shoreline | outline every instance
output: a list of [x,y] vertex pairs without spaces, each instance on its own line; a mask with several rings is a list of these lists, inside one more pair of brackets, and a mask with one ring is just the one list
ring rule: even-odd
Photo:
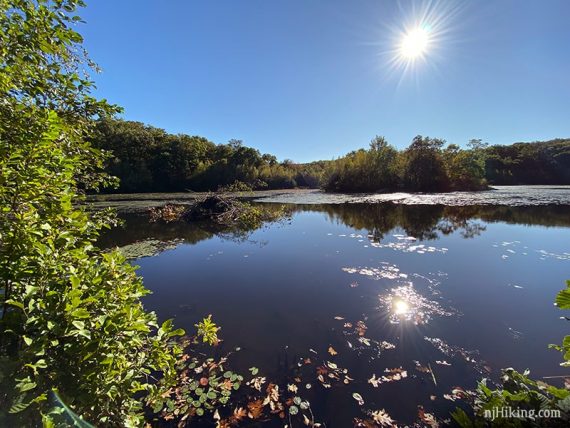
[[[442,193],[409,193],[405,192],[387,193],[360,193],[356,194],[338,193],[328,193],[318,189],[298,189],[270,190],[226,193],[242,200],[263,203],[298,204],[389,203],[411,205],[432,205],[465,206],[483,205],[518,206],[555,205],[570,206],[570,186],[552,185],[533,185],[529,186],[495,186],[488,190],[482,191],[462,191]],[[106,194],[88,195],[86,205],[93,209],[114,208],[122,212],[140,212],[152,207],[161,206],[169,203],[176,204],[187,204],[206,194],[206,192],[152,193]]]

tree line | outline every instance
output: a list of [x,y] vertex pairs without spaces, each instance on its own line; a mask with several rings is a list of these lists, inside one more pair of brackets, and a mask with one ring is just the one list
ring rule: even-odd
[[368,149],[360,149],[333,160],[323,160],[307,163],[295,163],[290,160],[278,161],[275,156],[244,145],[241,140],[231,140],[226,144],[216,144],[203,137],[180,134],[170,134],[163,130],[137,122],[106,118],[99,121],[90,140],[94,146],[113,155],[106,165],[107,173],[120,179],[120,186],[113,191],[126,192],[213,191],[220,188],[239,189],[247,188],[256,189],[322,188],[331,192],[383,192],[396,191],[439,192],[462,190],[481,190],[492,184],[570,184],[570,139],[560,139],[544,142],[489,146],[480,140],[474,139],[468,142],[465,148],[438,138],[416,136],[406,149],[398,150],[382,137],[373,138]]
[[109,119],[105,119],[98,122],[91,141],[94,146],[106,151],[110,151],[113,156],[107,164],[107,172],[120,179],[119,192],[151,192],[192,190],[197,191],[208,191],[232,185],[237,182],[244,183],[252,189],[283,189],[299,187],[318,187],[323,178],[327,162],[322,161],[305,164],[296,164],[289,160],[278,162],[276,156],[269,154],[261,154],[258,150],[245,146],[241,140],[231,140],[226,144],[215,144],[203,137],[180,134],[174,135],[157,128],[137,122]]
[[376,137],[370,144],[370,148],[354,151],[328,164],[321,186],[326,190],[340,192],[376,192],[389,191],[436,192],[482,190],[494,185],[570,184],[570,139],[556,139],[552,141],[490,146],[478,139],[470,140],[464,149],[455,144],[446,145],[445,140],[420,136],[416,136],[408,147],[400,151],[388,144],[384,137]]
[[505,146],[496,145],[488,148],[486,152],[486,177],[489,182],[495,184],[570,184],[570,139],[555,139],[550,141],[530,143],[517,143]]

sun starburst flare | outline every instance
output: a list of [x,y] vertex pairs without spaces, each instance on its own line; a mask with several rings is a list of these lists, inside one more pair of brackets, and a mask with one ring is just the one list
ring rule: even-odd
[[421,27],[413,29],[405,34],[400,45],[400,55],[405,58],[412,60],[424,55],[427,54],[430,43],[430,35],[428,29]]
[[442,63],[449,49],[454,49],[458,43],[459,25],[467,21],[465,5],[461,2],[453,3],[440,0],[434,0],[429,2],[419,4],[419,6],[414,3],[408,7],[400,6],[401,19],[393,19],[382,26],[377,35],[381,49],[379,53],[382,60],[378,65],[383,75],[388,79],[394,76],[402,82],[410,77],[417,82],[420,74],[426,74],[426,66],[440,73],[439,67]]

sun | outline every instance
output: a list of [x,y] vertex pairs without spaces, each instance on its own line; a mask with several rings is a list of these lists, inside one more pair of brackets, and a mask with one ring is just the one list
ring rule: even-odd
[[467,16],[467,9],[463,1],[451,2],[444,0],[432,0],[424,2],[404,2],[408,5],[400,8],[400,16],[394,16],[379,27],[376,37],[381,48],[379,55],[382,59],[378,64],[378,69],[386,80],[399,79],[398,87],[408,81],[414,81],[417,86],[424,75],[432,75],[434,71],[439,74],[446,70],[439,69],[446,57],[452,51],[448,48],[453,45],[458,47],[461,42],[457,37],[458,32],[463,31],[464,21]]
[[403,38],[400,45],[400,54],[404,59],[413,60],[424,55],[429,47],[430,41],[429,33],[427,29],[423,27],[417,27],[404,34]]

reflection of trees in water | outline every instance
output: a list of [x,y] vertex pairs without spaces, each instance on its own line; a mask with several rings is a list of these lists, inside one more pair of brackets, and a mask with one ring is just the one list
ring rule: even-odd
[[329,220],[341,223],[356,229],[367,230],[374,240],[378,241],[384,238],[385,234],[397,228],[402,229],[406,234],[421,240],[436,240],[441,235],[447,235],[459,230],[464,237],[473,237],[485,230],[485,226],[476,220],[472,220],[470,216],[457,212],[449,212],[446,208],[458,208],[435,205],[399,205],[391,203],[382,203],[380,204],[351,204],[304,206],[299,210],[320,211],[327,213]]
[[[407,234],[421,240],[433,240],[445,235],[457,232],[464,238],[473,238],[486,230],[485,223],[503,222],[513,224],[536,225],[559,227],[570,227],[570,219],[567,206],[535,206],[523,207],[489,206],[400,205],[392,203],[364,204],[301,205],[259,204],[260,208],[275,213],[275,221],[289,219],[291,212],[307,211],[324,213],[330,221],[341,223],[356,229],[365,230],[378,241],[395,228],[400,228]],[[195,222],[149,223],[148,216],[141,214],[124,214],[125,225],[114,229],[101,236],[100,247],[107,248],[113,246],[120,246],[151,239],[168,242],[177,240],[192,244],[217,236],[226,239],[237,241],[247,240],[252,232],[262,227],[267,227],[268,223],[239,229],[217,225],[212,222],[203,221]]]
[[391,203],[373,204],[306,205],[297,207],[297,211],[314,211],[326,213],[330,221],[339,222],[355,229],[367,230],[377,240],[382,239],[385,234],[396,228],[400,228],[409,235],[421,240],[434,240],[441,236],[457,232],[464,238],[472,238],[479,235],[486,230],[486,225],[482,221],[489,223],[500,222],[515,224],[570,227],[570,219],[567,206],[537,206],[519,207],[497,206],[454,206],[432,205],[402,205]]
[[270,220],[247,223],[240,223],[239,225],[225,226],[212,221],[194,221],[188,222],[184,220],[168,222],[150,222],[148,213],[144,212],[132,213],[124,213],[120,215],[123,224],[101,235],[98,243],[101,248],[121,247],[132,243],[153,240],[169,243],[180,243],[195,244],[199,242],[216,236],[222,239],[240,242],[248,240],[252,232],[261,228],[266,227],[270,224],[288,219],[291,214],[291,209],[280,204],[262,204],[258,206],[264,211],[263,217]]

